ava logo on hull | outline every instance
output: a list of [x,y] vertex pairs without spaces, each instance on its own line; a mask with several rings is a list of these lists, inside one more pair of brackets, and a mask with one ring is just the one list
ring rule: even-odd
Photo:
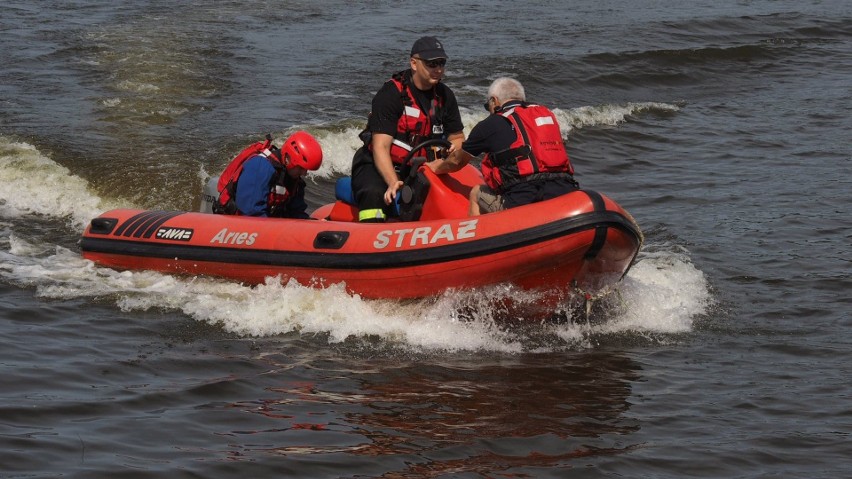
[[155,235],[157,239],[166,240],[190,241],[193,235],[193,229],[172,227],[162,227],[157,230],[156,235]]
[[230,231],[226,228],[224,228],[216,234],[210,241],[210,243],[214,243],[236,245],[253,245],[257,238],[258,233],[254,233]]
[[460,222],[456,225],[450,224],[444,224],[434,230],[430,227],[404,228],[393,230],[384,230],[378,233],[372,246],[377,249],[383,249],[389,246],[396,248],[432,245],[439,242],[452,242],[463,239],[475,238],[478,219]]

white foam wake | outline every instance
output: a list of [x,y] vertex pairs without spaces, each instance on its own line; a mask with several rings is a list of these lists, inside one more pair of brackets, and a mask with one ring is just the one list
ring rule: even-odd
[[0,190],[0,217],[9,218],[31,215],[38,215],[67,219],[70,226],[81,231],[89,221],[106,209],[117,207],[103,202],[89,187],[87,182],[41,153],[32,145],[0,137],[0,182],[3,186]]
[[518,298],[522,294],[506,286],[471,292],[448,292],[440,297],[416,301],[368,300],[348,294],[341,284],[318,290],[291,282],[282,284],[274,277],[261,286],[251,287],[216,279],[178,277],[150,272],[120,272],[96,266],[68,249],[27,239],[3,229],[0,233],[0,276],[5,281],[25,287],[34,287],[38,296],[57,299],[94,298],[111,302],[124,311],[165,309],[217,326],[230,333],[241,336],[262,337],[293,333],[327,335],[329,342],[336,343],[352,339],[376,339],[393,346],[412,350],[485,351],[515,353],[523,351],[595,347],[588,339],[613,334],[682,333],[690,331],[697,316],[706,312],[710,301],[707,283],[703,275],[682,255],[663,253],[642,259],[628,275],[618,291],[623,307],[614,315],[587,323],[583,321],[556,324],[527,322],[520,318],[494,319],[500,314],[493,309],[502,297]]

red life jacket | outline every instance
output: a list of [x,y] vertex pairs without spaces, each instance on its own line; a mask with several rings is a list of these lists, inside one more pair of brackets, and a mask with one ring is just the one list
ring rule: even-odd
[[[424,112],[420,107],[411,90],[409,72],[403,71],[393,75],[391,79],[399,92],[403,106],[403,113],[397,122],[397,131],[391,144],[390,155],[395,165],[401,165],[404,158],[417,144],[429,139],[442,137],[444,133],[443,126],[440,122],[442,110],[444,105],[444,99],[437,94],[437,86],[433,90],[433,95],[428,112]],[[372,152],[372,146],[368,142],[368,147]]]
[[[213,212],[219,214],[239,214],[234,198],[236,191],[236,185],[245,163],[249,159],[255,156],[260,155],[268,158],[279,150],[272,145],[272,136],[268,134],[265,141],[253,143],[241,151],[228,165],[220,176],[217,185],[219,196],[217,200],[213,205]],[[270,207],[273,203],[273,199],[277,205],[286,200],[286,198],[273,198],[274,190],[270,194]],[[279,167],[274,160],[269,159],[278,172]]]
[[267,200],[269,217],[284,217],[287,212],[286,207],[290,199],[301,193],[305,186],[304,180],[299,179],[295,179],[288,176],[286,168],[270,160],[276,170],[276,175]]
[[508,149],[494,153],[488,153],[480,164],[486,184],[498,192],[520,182],[549,177],[565,177],[573,175],[574,171],[564,146],[559,126],[554,114],[547,108],[536,104],[520,103],[496,112],[512,124],[517,136]]

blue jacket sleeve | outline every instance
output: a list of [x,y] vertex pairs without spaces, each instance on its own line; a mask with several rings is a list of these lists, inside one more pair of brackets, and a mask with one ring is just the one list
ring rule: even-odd
[[241,214],[249,216],[268,216],[268,198],[275,169],[264,156],[255,156],[246,161],[237,183],[235,201],[237,208]]

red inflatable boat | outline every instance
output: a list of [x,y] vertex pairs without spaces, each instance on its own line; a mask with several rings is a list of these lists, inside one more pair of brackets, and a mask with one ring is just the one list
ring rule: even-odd
[[280,277],[283,282],[292,278],[304,285],[320,287],[343,282],[349,292],[368,298],[412,298],[436,295],[450,288],[468,289],[505,282],[565,299],[578,291],[593,295],[617,283],[627,272],[641,247],[642,234],[630,215],[612,200],[597,192],[581,190],[547,201],[475,217],[467,217],[467,198],[471,187],[482,182],[479,171],[469,165],[458,172],[439,176],[425,167],[411,175],[401,196],[406,199],[400,221],[366,224],[357,223],[357,210],[343,199],[317,209],[309,220],[245,217],[193,212],[155,211],[123,209],[109,211],[92,220],[79,243],[84,257],[104,267],[131,270],[152,270],[166,273],[217,276],[251,284],[263,283],[267,277]]

